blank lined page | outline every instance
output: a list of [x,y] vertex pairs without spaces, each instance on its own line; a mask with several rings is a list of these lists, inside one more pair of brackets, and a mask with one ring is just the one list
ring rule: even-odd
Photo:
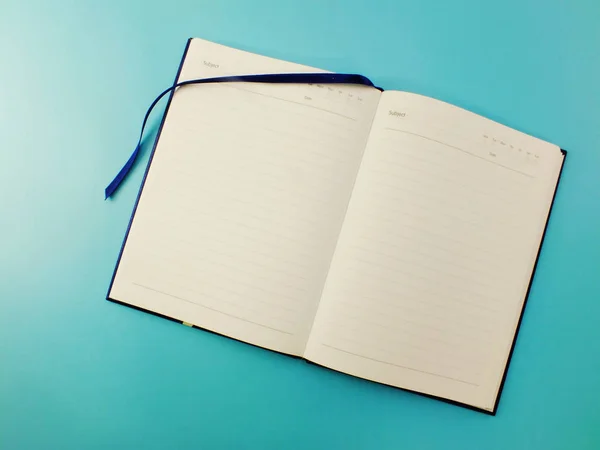
[[563,158],[559,148],[443,102],[408,93],[384,92],[344,223],[306,354],[307,359],[350,374],[492,410],[521,311]]
[[[380,95],[376,89],[356,86],[306,85],[274,85],[241,83],[188,86],[178,89],[170,106],[109,297],[235,338],[285,353],[301,354],[306,343]],[[235,74],[316,71],[311,68],[251,54],[194,38],[190,45],[179,80]]]

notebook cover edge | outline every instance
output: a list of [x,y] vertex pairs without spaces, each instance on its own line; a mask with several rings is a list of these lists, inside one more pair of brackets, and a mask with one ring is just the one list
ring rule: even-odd
[[[145,171],[129,221],[120,250],[106,296],[106,300],[110,300],[109,298],[116,276],[123,253],[131,228],[132,224],[150,168],[159,140],[169,109],[175,91],[172,91],[169,96],[166,108],[162,118]],[[193,38],[189,38],[186,44],[180,64],[173,84],[177,83],[182,71],[183,65],[187,55],[190,44]]]
[[528,301],[535,276],[539,260],[547,233],[548,227],[554,206],[558,190],[560,184],[567,155],[567,151],[561,148],[560,150],[563,156],[560,169],[559,174],[554,191],[544,229],[538,250],[523,304],[509,353],[509,354],[493,408],[493,415],[495,415],[497,411],[511,361],[522,322],[523,317]]

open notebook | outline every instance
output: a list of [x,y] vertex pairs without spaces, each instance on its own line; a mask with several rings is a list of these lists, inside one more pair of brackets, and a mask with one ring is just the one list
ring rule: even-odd
[[[494,413],[512,350],[565,155],[560,148],[444,102],[416,94],[352,85],[291,85],[222,83],[180,87],[170,99],[107,298],[272,350],[301,357],[334,370]],[[239,74],[319,71],[313,68],[248,53],[198,39],[190,39],[176,80]]]

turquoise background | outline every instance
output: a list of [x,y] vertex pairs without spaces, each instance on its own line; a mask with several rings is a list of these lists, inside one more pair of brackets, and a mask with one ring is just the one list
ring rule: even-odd
[[[599,449],[600,439],[600,1],[576,1],[345,1],[104,1],[100,2],[0,0],[0,419],[0,449],[165,449],[170,448],[285,449]],[[157,93],[172,82],[186,42],[192,35],[268,55],[333,70],[363,73],[385,88],[410,90],[451,102],[562,146],[570,151],[529,303],[496,418],[350,377],[107,302],[104,298],[149,153],[147,146],[141,162],[113,201],[103,201],[103,189],[132,151],[144,111]]]

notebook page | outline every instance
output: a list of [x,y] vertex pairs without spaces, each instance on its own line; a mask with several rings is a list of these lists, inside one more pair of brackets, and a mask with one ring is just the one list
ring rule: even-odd
[[529,283],[562,160],[559,148],[448,104],[414,94],[386,91],[382,96],[322,298],[305,356],[310,360],[356,376],[492,410]]
[[[177,91],[170,106],[109,297],[250,343],[285,353],[300,354],[304,349],[380,95],[376,89],[356,86],[298,85],[276,85],[240,83],[185,86]],[[255,55],[194,38],[190,43],[180,79],[239,74],[287,72],[315,72],[312,68]]]

